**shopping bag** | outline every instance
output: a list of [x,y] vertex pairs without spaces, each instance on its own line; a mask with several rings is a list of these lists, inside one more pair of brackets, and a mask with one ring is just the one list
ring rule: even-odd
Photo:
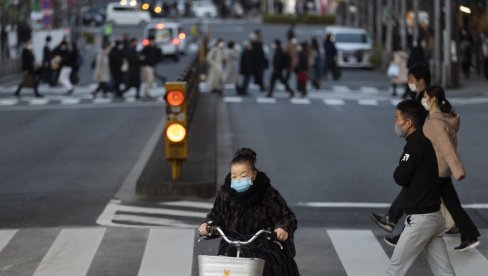
[[387,70],[387,73],[388,77],[393,78],[395,78],[399,76],[400,74],[400,66],[398,64],[394,63],[390,64]]

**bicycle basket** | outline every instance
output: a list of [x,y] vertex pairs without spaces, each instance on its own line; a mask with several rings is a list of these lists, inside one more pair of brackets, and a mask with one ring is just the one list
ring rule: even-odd
[[262,276],[264,268],[265,261],[261,259],[257,258],[242,258],[219,256],[212,256],[198,255],[199,269],[199,276]]

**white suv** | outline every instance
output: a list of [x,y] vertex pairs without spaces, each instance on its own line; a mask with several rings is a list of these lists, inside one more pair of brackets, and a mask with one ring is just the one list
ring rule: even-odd
[[337,57],[337,62],[340,67],[352,67],[361,68],[363,67],[368,68],[372,67],[370,62],[370,58],[372,51],[372,41],[370,35],[365,29],[336,26],[330,26],[325,28],[325,35],[332,34],[338,54]]
[[149,12],[140,10],[138,7],[134,7],[127,5],[122,5],[119,3],[109,3],[107,6],[106,21],[118,25],[143,25],[151,21],[151,16]]

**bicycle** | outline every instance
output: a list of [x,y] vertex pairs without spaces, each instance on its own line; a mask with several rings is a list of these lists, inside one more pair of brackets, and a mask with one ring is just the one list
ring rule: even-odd
[[199,276],[262,276],[264,268],[265,260],[258,258],[248,258],[241,257],[243,246],[248,246],[256,240],[259,236],[266,234],[266,238],[279,246],[282,251],[284,247],[277,241],[273,239],[274,232],[269,230],[264,229],[257,231],[248,241],[233,240],[228,237],[220,227],[216,226],[208,226],[208,231],[209,235],[201,237],[198,241],[198,243],[217,233],[221,236],[224,241],[233,246],[236,247],[237,253],[237,257],[218,256],[200,255],[198,256],[199,270]]

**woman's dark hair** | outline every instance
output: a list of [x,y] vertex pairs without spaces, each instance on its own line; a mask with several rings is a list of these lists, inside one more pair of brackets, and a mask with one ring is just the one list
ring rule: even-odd
[[236,152],[234,157],[231,162],[231,166],[232,164],[243,163],[248,162],[252,169],[256,170],[255,164],[256,162],[256,154],[252,149],[248,148],[241,148],[236,151]]
[[314,36],[311,40],[311,47],[318,52],[320,51],[320,46],[317,38],[315,37]]
[[435,85],[437,86],[432,86],[426,90],[427,95],[432,98],[432,97],[436,97],[437,104],[442,113],[452,113],[454,112],[453,108],[451,104],[446,98],[444,89],[440,86]]
[[397,107],[396,107],[404,117],[406,119],[411,119],[416,129],[418,129],[422,127],[421,120],[422,122],[421,118],[423,111],[425,111],[424,107],[418,101],[412,100],[405,100],[399,103],[398,103]]

